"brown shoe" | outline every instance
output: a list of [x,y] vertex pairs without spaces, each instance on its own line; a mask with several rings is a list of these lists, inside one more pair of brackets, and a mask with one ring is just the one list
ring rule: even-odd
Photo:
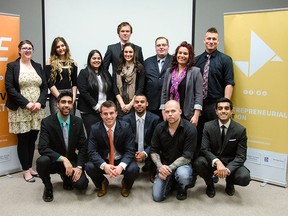
[[124,197],[128,197],[130,193],[130,189],[127,188],[123,180],[122,179],[121,185],[122,183],[121,191],[121,195]]
[[98,197],[103,197],[107,192],[107,188],[109,183],[107,179],[105,178],[101,183],[101,185],[97,194]]

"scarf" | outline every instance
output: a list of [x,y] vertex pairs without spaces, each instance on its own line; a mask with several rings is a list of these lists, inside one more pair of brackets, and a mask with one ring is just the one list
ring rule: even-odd
[[172,73],[171,85],[172,83],[170,90],[170,99],[175,100],[178,102],[180,102],[180,98],[178,90],[178,88],[183,79],[186,77],[186,72],[187,74],[186,68],[182,71],[180,73],[178,77],[177,73],[178,75],[178,69],[175,68]]

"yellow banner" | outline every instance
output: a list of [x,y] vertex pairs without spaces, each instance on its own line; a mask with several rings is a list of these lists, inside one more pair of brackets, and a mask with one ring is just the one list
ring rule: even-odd
[[8,124],[8,111],[5,105],[6,100],[7,96],[5,88],[5,79],[6,67],[7,63],[15,60],[18,56],[18,49],[17,47],[19,43],[20,27],[20,17],[6,14],[0,14],[0,24],[1,22],[0,29],[0,120],[1,118],[0,127],[0,148],[5,147],[12,146],[17,144],[17,136],[9,133]]
[[288,150],[288,99],[287,95],[288,91],[288,45],[287,41],[288,35],[288,27],[287,23],[288,17],[288,10],[277,10],[275,11],[266,11],[241,14],[229,14],[224,16],[224,36],[225,53],[232,57],[234,64],[235,86],[232,99],[234,104],[234,119],[247,128],[248,142],[249,147],[268,151],[287,154]]

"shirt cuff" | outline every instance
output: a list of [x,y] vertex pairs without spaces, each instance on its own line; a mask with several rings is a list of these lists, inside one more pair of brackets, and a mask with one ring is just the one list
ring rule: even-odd
[[121,163],[119,165],[125,170],[127,166],[127,164],[123,162],[119,162]]
[[60,162],[61,162],[61,160],[62,156],[61,156],[55,161]]
[[104,166],[108,163],[104,162],[100,165],[100,169],[104,170]]
[[78,166],[76,167],[82,170],[82,166]]
[[148,154],[144,151],[143,151],[145,155],[145,160],[148,156]]
[[216,164],[215,163],[220,159],[217,158],[213,160],[212,161],[212,167],[216,167]]
[[164,110],[165,104],[161,104],[159,110]]

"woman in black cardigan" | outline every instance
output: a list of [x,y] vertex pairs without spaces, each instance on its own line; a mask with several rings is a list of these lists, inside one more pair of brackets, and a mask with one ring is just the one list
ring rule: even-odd
[[115,101],[115,97],[113,91],[112,82],[112,78],[109,72],[103,68],[103,61],[101,53],[97,50],[92,50],[89,54],[87,60],[87,67],[81,70],[77,79],[77,86],[80,93],[77,107],[79,110],[84,123],[85,128],[88,136],[89,136],[90,130],[91,125],[101,120],[99,109],[101,105],[104,101],[109,100]]
[[39,175],[32,168],[32,164],[37,136],[40,129],[41,121],[45,116],[45,110],[47,94],[48,89],[47,88],[46,77],[41,65],[33,61],[32,57],[34,49],[33,44],[28,40],[24,40],[19,43],[18,47],[18,51],[20,58],[13,62],[8,63],[5,78],[5,86],[7,94],[7,98],[6,105],[9,109],[8,115],[9,131],[11,133],[17,134],[18,141],[17,148],[18,157],[22,167],[24,180],[30,183],[35,181],[34,177]]

